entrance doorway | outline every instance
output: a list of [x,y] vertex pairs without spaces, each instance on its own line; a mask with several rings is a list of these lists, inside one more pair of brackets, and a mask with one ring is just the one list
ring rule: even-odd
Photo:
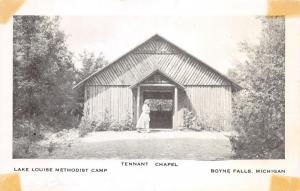
[[145,100],[149,98],[150,104],[150,128],[155,129],[168,129],[172,128],[176,129],[178,122],[177,116],[178,108],[178,88],[182,88],[184,91],[184,87],[170,78],[160,70],[155,70],[150,74],[131,86],[130,88],[134,89],[133,93],[133,111],[137,111],[133,115],[137,122],[142,111],[142,106]]
[[149,91],[145,90],[144,92],[143,90],[143,101],[148,100],[149,100],[150,104],[150,111],[151,109],[150,116],[150,128],[153,129],[170,129],[172,128],[173,120],[173,111],[174,105],[173,96],[173,92],[172,90],[166,91],[168,90],[160,91],[153,91],[149,90]]

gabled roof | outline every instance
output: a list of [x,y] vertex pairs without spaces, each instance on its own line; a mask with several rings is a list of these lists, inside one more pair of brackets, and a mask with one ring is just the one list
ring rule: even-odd
[[[127,85],[132,86],[137,80],[146,76],[153,68],[157,69],[157,68],[175,82],[184,85],[232,85],[234,90],[238,90],[242,88],[237,84],[219,72],[171,42],[156,34],[147,40],[131,50],[108,65],[97,71],[92,74],[77,84],[74,88],[78,88],[82,86],[86,83],[101,85]],[[188,65],[183,71],[183,65]],[[127,70],[133,70],[126,74]]]
[[159,73],[160,74],[172,82],[177,86],[182,89],[185,89],[185,87],[179,83],[177,82],[162,71],[159,69],[154,69],[154,70],[143,78],[139,80],[129,87],[131,88],[135,88],[136,86],[144,81],[156,73]]
[[103,71],[107,68],[116,63],[127,55],[134,51],[135,50],[137,50],[141,45],[145,44],[151,40],[152,39],[156,37],[161,37],[157,34],[156,34],[147,40],[141,43],[134,48],[129,51],[125,54],[119,57],[115,60],[111,62],[111,63],[107,65],[102,68],[99,69],[90,75],[88,76],[73,87],[73,89],[79,88],[80,87],[88,80],[94,76],[102,71]]

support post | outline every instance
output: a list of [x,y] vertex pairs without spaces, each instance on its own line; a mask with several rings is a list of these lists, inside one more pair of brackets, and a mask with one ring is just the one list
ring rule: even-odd
[[177,121],[178,105],[178,89],[176,86],[174,89],[174,106],[173,121],[173,128],[176,129],[177,127]]
[[136,114],[137,118],[137,122],[139,118],[140,108],[140,87],[138,84],[137,89],[137,112]]

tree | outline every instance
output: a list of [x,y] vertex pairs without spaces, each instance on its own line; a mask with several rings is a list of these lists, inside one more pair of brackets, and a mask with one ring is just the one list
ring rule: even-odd
[[[81,62],[82,68],[81,70],[77,70],[76,73],[76,83],[77,83],[84,79],[93,73],[102,68],[108,64],[108,62],[105,58],[102,53],[99,53],[97,57],[95,55],[93,52],[89,52],[85,50],[83,53],[79,54],[79,61]],[[75,95],[77,104],[77,108],[74,111],[82,117],[83,113],[84,101],[84,88],[80,88],[76,90]]]
[[262,32],[259,45],[253,45],[246,43],[241,43],[241,50],[247,53],[248,57],[247,61],[243,63],[238,63],[229,73],[230,77],[245,89],[235,95],[233,101],[233,124],[235,129],[238,133],[239,137],[236,141],[237,146],[235,146],[237,157],[244,158],[284,158],[284,143],[285,101],[284,92],[285,80],[284,76],[285,50],[285,22],[283,17],[269,17],[267,18],[260,18],[262,25]]
[[20,120],[25,119],[30,120],[34,120],[39,123],[43,122],[52,125],[56,125],[60,123],[66,124],[66,120],[76,104],[72,90],[73,83],[75,79],[75,69],[72,60],[72,54],[68,49],[65,42],[65,34],[59,29],[59,17],[37,16],[14,16],[13,40],[14,52],[13,56],[14,82],[13,92],[14,110],[14,120]]
[[108,64],[108,63],[107,59],[106,61],[102,53],[99,53],[97,57],[95,55],[93,52],[89,52],[85,50],[83,53],[79,54],[79,59],[82,65],[82,68],[80,72],[81,74],[81,79],[83,79],[93,73],[102,68]]

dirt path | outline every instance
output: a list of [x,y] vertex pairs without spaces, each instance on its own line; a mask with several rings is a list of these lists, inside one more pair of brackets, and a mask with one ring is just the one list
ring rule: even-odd
[[148,133],[126,132],[96,132],[89,134],[85,137],[81,138],[70,146],[66,146],[55,149],[51,155],[47,154],[42,155],[38,158],[49,158],[72,159],[169,159],[192,160],[225,160],[230,158],[232,154],[229,139],[222,133],[194,132],[181,132],[172,131],[168,132],[156,132]]

